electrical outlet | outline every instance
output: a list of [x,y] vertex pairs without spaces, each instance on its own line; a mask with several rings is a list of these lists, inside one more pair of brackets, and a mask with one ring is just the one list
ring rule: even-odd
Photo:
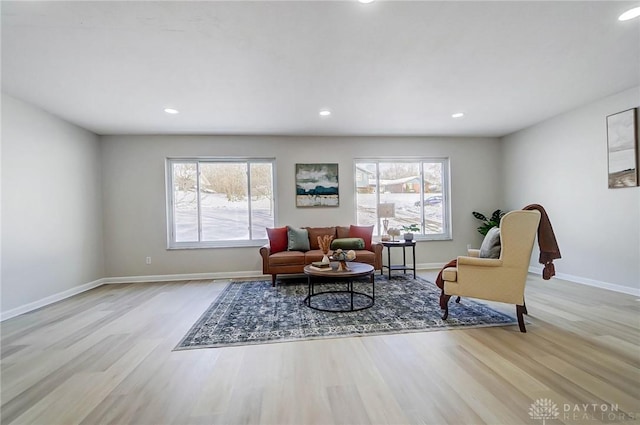
[[149,256],[147,256],[145,261],[147,265],[150,265],[151,263],[151,257]]

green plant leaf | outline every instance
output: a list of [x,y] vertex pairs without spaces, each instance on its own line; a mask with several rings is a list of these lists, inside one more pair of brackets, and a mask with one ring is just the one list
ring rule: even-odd
[[485,215],[478,212],[473,211],[472,213],[474,217],[480,220],[484,220],[483,221],[487,220],[486,216]]
[[501,211],[499,208],[492,213],[491,218],[487,218],[484,214],[474,211],[473,210],[472,215],[477,219],[483,221],[483,224],[476,229],[484,236],[485,236],[490,229],[494,227],[499,227],[501,218],[507,213]]

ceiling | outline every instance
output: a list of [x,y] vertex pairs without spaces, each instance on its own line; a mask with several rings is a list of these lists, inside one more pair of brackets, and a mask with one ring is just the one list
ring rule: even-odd
[[[244,134],[287,135],[408,135],[503,136],[596,99],[640,85],[640,19],[620,23],[616,17],[640,1],[509,1],[377,1],[367,5],[352,1],[270,1],[16,2],[2,1],[2,90],[98,134]],[[179,109],[177,116],[164,113],[165,106]],[[330,108],[332,116],[319,117],[321,108]],[[451,118],[454,112],[465,112],[464,118]]]

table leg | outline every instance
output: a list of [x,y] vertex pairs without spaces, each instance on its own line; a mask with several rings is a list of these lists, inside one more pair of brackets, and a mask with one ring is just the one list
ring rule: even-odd
[[349,285],[351,300],[351,311],[355,310],[354,309],[353,300],[354,295],[353,288],[353,281],[351,280],[349,281]]
[[372,302],[375,303],[375,277],[373,271],[371,274],[371,278],[370,278],[372,286]]
[[390,280],[391,278],[391,247],[387,247],[388,257],[388,274]]
[[413,252],[413,269],[414,279],[416,279],[416,264],[415,247],[415,243],[412,248]]
[[[406,267],[406,247],[407,246],[403,245],[403,267]],[[407,268],[403,269],[403,273],[406,274],[406,269]]]

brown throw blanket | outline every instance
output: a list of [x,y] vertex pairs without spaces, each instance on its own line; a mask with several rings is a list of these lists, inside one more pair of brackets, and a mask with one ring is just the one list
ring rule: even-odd
[[[538,228],[538,243],[540,251],[539,263],[544,265],[542,276],[544,280],[548,280],[555,275],[555,268],[552,260],[561,258],[559,248],[548,216],[544,208],[538,204],[532,204],[523,208],[523,210],[538,210],[541,214],[541,219]],[[457,259],[453,259],[444,266],[439,273],[436,279],[436,284],[440,289],[444,289],[444,282],[442,276],[444,269],[451,267],[457,267]]]
[[559,249],[551,223],[545,210],[540,204],[532,204],[523,208],[523,210],[538,210],[541,214],[541,218],[538,229],[538,243],[540,252],[539,259],[539,263],[544,265],[544,269],[542,275],[544,280],[548,280],[555,275],[555,268],[552,260],[562,258]]
[[443,272],[446,268],[451,267],[457,267],[457,259],[452,259],[454,260],[449,261],[441,270],[438,275],[435,282],[439,289],[444,289],[444,281],[442,277]]

